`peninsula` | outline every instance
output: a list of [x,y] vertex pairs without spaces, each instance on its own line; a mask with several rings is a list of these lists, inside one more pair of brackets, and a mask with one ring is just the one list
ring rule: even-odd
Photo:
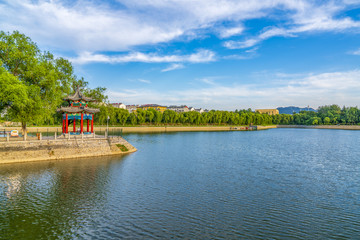
[[[88,103],[95,100],[84,96],[78,87],[74,94],[65,98],[68,106],[63,106],[57,110],[62,113],[63,125],[61,134],[58,138],[56,131],[54,136],[43,138],[42,133],[37,133],[37,137],[27,137],[27,131],[23,131],[22,141],[10,141],[10,133],[5,131],[6,141],[0,143],[0,163],[6,163],[60,159],[86,157],[91,157],[129,153],[137,149],[120,136],[109,137],[108,130],[104,136],[96,136],[93,125],[94,114],[99,112],[99,109],[88,107]],[[84,132],[84,120],[87,120],[87,128]],[[69,123],[73,126],[73,132],[69,131]],[[78,125],[76,123],[77,121],[81,123]],[[75,127],[80,126],[80,128]]]

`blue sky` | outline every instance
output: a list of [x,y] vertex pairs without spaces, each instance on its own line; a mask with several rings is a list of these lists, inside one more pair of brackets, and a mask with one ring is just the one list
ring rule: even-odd
[[360,101],[360,0],[307,1],[300,0],[140,0],[0,0],[0,29],[4,31],[18,30],[33,39],[42,50],[47,50],[72,61],[77,75],[82,76],[89,82],[91,87],[105,86],[111,102],[122,102],[126,104],[139,104],[154,103],[166,105],[183,104],[200,108],[231,110],[247,108],[273,108],[293,105],[302,107],[310,105],[315,108],[322,105],[336,104],[350,106],[358,106]]

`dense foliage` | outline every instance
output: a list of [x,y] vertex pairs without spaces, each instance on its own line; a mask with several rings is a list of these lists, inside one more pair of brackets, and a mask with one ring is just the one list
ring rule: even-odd
[[85,88],[85,92],[95,97],[100,100],[104,99],[104,88],[90,89],[86,88],[88,84],[82,79],[78,80],[74,74],[72,64],[67,60],[63,58],[56,58],[49,52],[41,52],[37,45],[28,37],[16,31],[12,33],[6,33],[0,30],[0,111],[7,111],[6,118],[12,121],[21,122],[24,133],[28,123],[44,124],[45,123],[53,123],[56,118],[56,109],[62,104],[64,96],[68,95],[75,87],[79,85]]
[[106,124],[107,116],[110,116],[109,125],[142,125],[146,124],[157,125],[167,124],[174,125],[247,125],[251,124],[258,125],[269,125],[273,124],[288,125],[299,125],[346,124],[351,125],[356,124],[360,124],[360,111],[357,107],[341,108],[337,105],[325,106],[319,107],[318,112],[308,111],[303,111],[297,114],[285,114],[273,115],[254,113],[251,109],[232,112],[226,111],[217,111],[213,110],[209,112],[200,113],[195,111],[183,113],[179,113],[169,110],[164,111],[163,113],[150,109],[145,111],[140,109],[134,113],[130,113],[124,109],[115,108],[110,105],[102,105],[100,113],[95,116],[96,123],[102,125]]

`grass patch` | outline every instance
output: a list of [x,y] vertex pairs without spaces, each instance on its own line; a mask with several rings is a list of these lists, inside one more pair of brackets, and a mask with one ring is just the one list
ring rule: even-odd
[[123,152],[127,152],[128,150],[129,149],[125,146],[121,144],[116,144],[117,147]]

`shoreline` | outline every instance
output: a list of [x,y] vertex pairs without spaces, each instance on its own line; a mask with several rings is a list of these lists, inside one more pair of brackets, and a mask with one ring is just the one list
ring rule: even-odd
[[[189,132],[210,131],[240,131],[232,129],[235,127],[242,127],[240,126],[146,126],[124,127],[119,126],[113,127],[109,127],[109,131],[114,130],[121,130],[122,128],[123,133],[130,133],[165,132]],[[29,133],[41,132],[44,133],[48,131],[51,132],[62,132],[62,127],[54,127],[50,126],[48,127],[28,127],[27,129]],[[5,131],[16,130],[21,131],[21,127],[0,127],[0,130],[4,129]],[[271,125],[269,126],[257,126],[258,130],[264,130],[278,127],[275,125]],[[94,132],[102,131],[101,132],[105,131],[106,126],[94,126]]]
[[360,130],[360,125],[277,125],[277,128],[292,128],[309,129],[324,129],[341,130]]
[[[135,147],[121,137],[112,137],[108,138],[91,138],[79,139],[81,138],[66,139],[40,140],[20,141],[0,142],[0,164],[16,163],[36,161],[40,161],[57,160],[105,156],[129,154],[138,150]],[[121,149],[125,146],[126,150]]]
[[[142,126],[126,127],[118,126],[114,127],[109,125],[109,131],[116,130],[121,131],[121,129],[123,133],[149,133],[172,132],[192,132],[231,131],[247,131],[243,129],[234,130],[234,127],[245,127],[243,126],[231,126]],[[360,125],[272,125],[262,126],[258,125],[256,130],[264,130],[276,128],[290,128],[313,129],[326,129],[349,130],[360,130]],[[63,128],[57,127],[50,126],[48,127],[27,127],[29,133],[33,133],[40,132],[45,133],[47,132],[52,133],[56,132],[61,133]],[[21,131],[21,127],[0,127],[0,134],[2,130],[8,131],[13,130],[17,130]],[[106,126],[95,126],[94,129],[95,132],[103,132],[106,130]]]

